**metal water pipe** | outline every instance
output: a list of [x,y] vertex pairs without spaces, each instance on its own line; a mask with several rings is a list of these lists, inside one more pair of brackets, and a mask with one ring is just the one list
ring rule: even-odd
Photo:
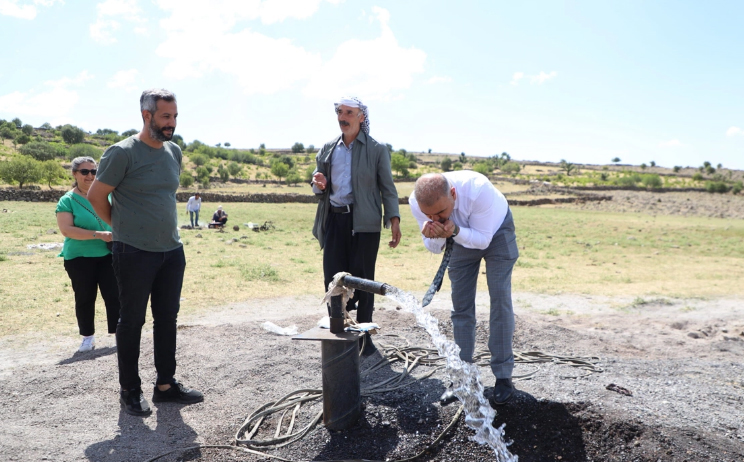
[[[359,340],[364,334],[359,332],[344,332],[344,316],[343,295],[331,296],[330,311],[330,330],[316,327],[294,337],[295,340],[311,340],[320,341],[321,346],[323,404],[323,420],[326,427],[331,430],[343,430],[351,427],[357,422],[361,414],[361,404]],[[336,285],[381,295],[385,295],[391,287],[387,284],[348,275],[341,278]]]

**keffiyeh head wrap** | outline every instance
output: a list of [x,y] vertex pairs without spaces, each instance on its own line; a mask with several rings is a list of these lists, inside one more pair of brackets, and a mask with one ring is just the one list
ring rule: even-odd
[[343,97],[337,102],[333,104],[336,111],[339,106],[343,105],[354,108],[359,108],[364,116],[364,120],[361,124],[361,129],[365,134],[369,135],[369,129],[370,125],[369,120],[368,110],[367,106],[363,104],[359,98],[355,97]]

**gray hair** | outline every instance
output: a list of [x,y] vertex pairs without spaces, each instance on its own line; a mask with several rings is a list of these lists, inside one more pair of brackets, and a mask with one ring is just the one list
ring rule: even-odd
[[414,192],[415,197],[418,203],[427,206],[433,206],[440,198],[445,197],[450,193],[450,185],[444,174],[434,173],[422,175],[415,183]]
[[154,115],[157,109],[157,101],[162,100],[169,102],[175,102],[176,98],[175,94],[165,89],[151,89],[143,91],[140,100],[140,110],[142,111],[146,110]]
[[[95,160],[91,157],[85,156],[80,157],[73,158],[71,165],[71,169],[72,173],[79,171],[80,167],[83,163],[92,163],[95,165],[97,165]],[[72,186],[73,188],[78,186],[77,180],[75,180]]]

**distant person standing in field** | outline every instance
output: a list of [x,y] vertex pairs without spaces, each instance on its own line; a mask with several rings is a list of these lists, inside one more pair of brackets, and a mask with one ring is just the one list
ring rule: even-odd
[[[440,174],[425,174],[416,181],[414,192],[409,199],[411,211],[419,224],[426,248],[436,254],[444,250],[448,240],[452,240],[448,272],[451,283],[452,310],[451,317],[455,342],[461,348],[460,357],[463,361],[472,362],[475,343],[476,320],[475,305],[476,287],[481,261],[486,262],[486,276],[490,299],[489,349],[491,353],[490,366],[497,380],[489,403],[493,406],[504,404],[511,398],[514,390],[511,378],[514,365],[512,346],[514,327],[514,318],[511,295],[511,280],[512,270],[518,256],[514,222],[506,199],[485,176],[472,171],[464,170]],[[442,400],[451,400],[446,392]]]
[[98,217],[87,197],[89,189],[95,178],[97,168],[94,159],[90,157],[78,157],[72,160],[73,189],[60,198],[56,208],[56,219],[60,231],[65,237],[63,248],[60,254],[64,259],[64,267],[70,278],[75,298],[75,310],[80,335],[84,337],[78,351],[85,352],[95,348],[95,305],[99,289],[105,304],[107,317],[108,333],[115,334],[120,310],[117,282],[112,265],[112,257],[108,246],[112,239],[111,227]]
[[[316,155],[316,166],[312,181],[313,192],[320,197],[313,229],[313,233],[323,250],[323,265],[326,291],[336,272],[347,272],[355,276],[374,280],[376,260],[380,244],[381,222],[392,231],[392,239],[388,245],[394,249],[399,243],[401,238],[397,190],[394,185],[391,168],[391,155],[386,145],[379,143],[369,135],[369,121],[368,108],[357,98],[342,98],[333,105],[342,134],[325,144]],[[348,311],[357,309],[357,322],[372,322],[375,295],[361,291],[356,291],[346,307]],[[377,351],[367,333],[363,354],[368,355]]]
[[[178,220],[175,194],[179,184],[182,154],[178,144],[171,142],[176,126],[177,108],[175,95],[169,91],[152,89],[143,92],[140,99],[140,109],[144,124],[141,132],[109,147],[102,156],[96,179],[89,191],[89,199],[102,219],[113,226],[113,265],[118,281],[121,313],[116,335],[120,386],[120,402],[126,413],[138,416],[150,415],[151,411],[142,391],[138,367],[142,326],[144,325],[148,299],[150,299],[153,319],[154,356],[157,377],[152,398],[154,402],[170,401],[187,404],[203,401],[202,393],[187,388],[175,379],[177,319],[186,261],[177,228]],[[112,205],[106,198],[112,193]]]
[[191,225],[192,228],[199,226],[198,222],[199,218],[199,214],[202,200],[201,199],[200,193],[196,192],[194,196],[191,196],[188,200],[186,207],[188,213],[189,213]]

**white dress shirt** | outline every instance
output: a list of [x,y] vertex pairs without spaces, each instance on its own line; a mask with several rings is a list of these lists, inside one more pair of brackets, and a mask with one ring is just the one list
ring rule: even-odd
[[[488,247],[494,235],[503,223],[508,211],[508,203],[506,199],[484,175],[470,170],[460,170],[462,171],[447,172],[443,174],[451,186],[455,188],[456,196],[454,207],[449,219],[459,226],[460,230],[454,241],[464,247],[474,249],[484,249]],[[409,198],[410,208],[422,231],[429,219],[421,212],[414,193]],[[441,253],[447,241],[443,238],[431,238],[423,237],[425,247],[433,253]]]
[[188,200],[187,205],[186,207],[188,212],[196,212],[200,210],[202,199],[200,198],[197,199],[195,196],[191,196]]

